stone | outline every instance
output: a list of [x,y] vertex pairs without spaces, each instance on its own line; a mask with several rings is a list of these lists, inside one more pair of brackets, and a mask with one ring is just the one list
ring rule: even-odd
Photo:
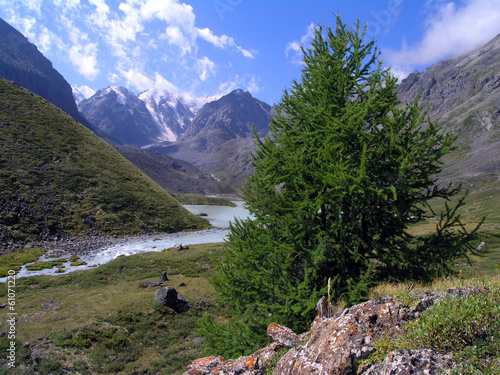
[[167,272],[163,271],[162,273],[161,271],[160,278],[160,282],[170,281],[169,280],[167,276]]
[[374,343],[383,336],[390,336],[400,334],[405,323],[419,317],[445,297],[462,298],[474,293],[490,293],[487,289],[481,286],[475,287],[470,286],[465,288],[456,288],[441,292],[426,293],[413,310],[394,296],[376,299],[335,312],[326,303],[326,299],[320,300],[317,305],[318,315],[313,322],[309,331],[298,336],[288,328],[275,323],[269,324],[267,332],[274,342],[248,356],[233,360],[220,360],[214,364],[216,357],[201,362],[204,366],[200,367],[200,362],[195,361],[199,372],[187,372],[183,375],[199,375],[203,374],[218,375],[257,375],[264,374],[263,369],[273,358],[279,349],[285,346],[292,348],[280,358],[273,373],[275,375],[294,375],[359,374],[368,375],[425,374],[430,375],[449,374],[454,365],[451,357],[437,353],[431,349],[407,350],[397,350],[388,354],[382,363],[359,365],[375,351]]
[[261,360],[252,356],[241,357],[235,360],[230,359],[226,361],[223,357],[215,357],[207,357],[196,360],[190,365],[188,367],[188,371],[183,374],[184,375],[228,374],[226,375],[265,375],[265,371]]
[[318,311],[318,316],[319,316],[323,318],[328,318],[332,317],[335,311],[335,310],[332,304],[328,302],[326,298],[323,296],[319,301],[316,306],[316,310]]
[[224,361],[224,358],[219,356],[220,357],[209,356],[211,357],[206,357],[198,359],[192,362],[192,364],[187,367],[189,370],[182,375],[199,375],[210,374],[210,371],[217,368],[221,366]]
[[204,342],[205,342],[205,338],[203,337],[196,337],[192,339],[192,343],[195,345],[198,345]]
[[180,250],[184,249],[183,248],[183,247],[182,243],[178,243],[174,245],[174,249],[179,251]]
[[140,283],[140,286],[145,288],[150,287],[157,287],[164,286],[164,284],[160,282],[145,281]]
[[344,310],[338,317],[326,318],[317,317],[311,326],[311,335],[307,343],[303,346],[298,346],[292,349],[279,360],[274,375],[295,374],[326,374],[355,373],[360,360],[367,358],[375,349],[366,342],[367,332],[370,332],[369,343],[375,340],[385,333],[399,331],[403,322],[400,316],[400,309],[392,298],[369,301]]
[[179,293],[177,293],[177,300],[173,308],[177,313],[181,313],[185,312],[189,309],[189,305],[186,299]]
[[430,349],[424,349],[420,350],[397,350],[389,353],[381,364],[372,365],[365,371],[360,373],[364,375],[375,375],[420,374],[432,375],[445,374],[449,374],[453,363],[451,357],[446,355],[441,355]]
[[176,289],[170,286],[166,286],[161,288],[157,290],[155,295],[155,299],[164,306],[166,306],[172,309],[177,313],[181,313],[185,312],[189,309],[189,305],[187,301],[181,294],[176,291]]
[[280,325],[276,323],[272,323],[267,327],[267,332],[268,336],[276,342],[288,347],[292,347],[296,345],[299,341],[299,337],[290,329],[284,326]]
[[160,288],[156,291],[155,296],[156,301],[160,303],[165,306],[172,307],[177,303],[177,291],[172,287],[168,286]]

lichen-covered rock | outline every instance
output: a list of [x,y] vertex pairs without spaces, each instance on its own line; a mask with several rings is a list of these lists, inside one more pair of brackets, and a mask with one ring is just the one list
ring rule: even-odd
[[223,357],[207,357],[196,360],[190,365],[188,367],[188,371],[182,375],[204,375],[208,374],[227,375],[264,375],[265,371],[261,360],[253,356],[244,356],[246,357],[241,357],[236,360],[232,360],[232,359],[225,361]]
[[299,341],[299,337],[290,329],[284,326],[280,325],[276,323],[271,323],[267,329],[267,335],[271,338],[276,342],[288,347],[292,347],[296,345]]
[[[273,375],[335,375],[346,374],[383,375],[424,374],[429,375],[450,373],[454,363],[449,356],[439,354],[430,349],[412,350],[397,350],[389,353],[383,362],[371,365],[367,364],[359,368],[360,361],[367,358],[375,351],[374,342],[384,335],[396,335],[401,332],[404,323],[417,318],[427,310],[444,298],[458,298],[465,297],[473,293],[489,293],[485,287],[468,287],[447,290],[445,293],[441,292],[426,293],[413,309],[393,297],[373,300],[336,312],[323,298],[317,305],[318,315],[312,324],[309,332],[298,335],[286,327],[273,323],[267,329],[268,334],[275,342],[247,357],[225,361],[219,357],[213,357],[209,360],[205,359],[195,361],[184,375],[200,375],[204,374],[217,375],[260,375],[265,373],[264,368],[272,359],[280,348],[284,346],[293,347],[277,363]],[[299,343],[308,340],[304,346]]]
[[211,357],[206,357],[198,359],[192,362],[192,364],[188,366],[188,371],[183,374],[185,375],[203,375],[210,374],[212,370],[217,369],[223,364],[225,358],[218,356],[220,357],[209,356]]
[[276,367],[275,374],[301,374],[344,374],[355,372],[360,360],[367,358],[375,349],[369,344],[386,332],[391,332],[395,333],[400,330],[403,321],[400,315],[400,308],[392,298],[380,300],[374,300],[345,309],[341,316],[324,319],[318,316],[312,326],[311,336],[306,345],[297,347],[291,350],[281,358]]
[[364,375],[390,375],[423,374],[428,375],[449,374],[452,366],[452,360],[450,356],[439,354],[430,349],[424,349],[420,350],[397,350],[389,353],[383,362],[372,366],[361,373]]

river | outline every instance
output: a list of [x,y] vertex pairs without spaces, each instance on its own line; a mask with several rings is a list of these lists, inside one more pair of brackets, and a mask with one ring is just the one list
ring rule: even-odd
[[[168,233],[126,238],[118,240],[111,246],[96,250],[94,254],[85,256],[81,255],[81,260],[88,264],[74,267],[70,266],[70,262],[64,263],[64,273],[55,273],[59,268],[46,269],[38,271],[29,271],[23,266],[16,277],[23,277],[41,275],[55,275],[93,268],[106,263],[120,256],[126,256],[145,252],[156,251],[162,251],[173,246],[178,243],[185,245],[192,245],[206,243],[212,243],[223,242],[229,233],[229,222],[237,218],[247,218],[250,214],[243,206],[243,201],[235,201],[236,207],[200,205],[185,205],[184,207],[196,215],[203,214],[208,215],[203,217],[209,221],[214,228],[206,230],[190,232]],[[54,258],[49,258],[50,255],[60,252],[60,250],[55,249],[47,252],[39,261],[45,261],[54,260]],[[0,282],[5,282],[7,278],[0,278]],[[69,255],[64,257],[69,259]]]

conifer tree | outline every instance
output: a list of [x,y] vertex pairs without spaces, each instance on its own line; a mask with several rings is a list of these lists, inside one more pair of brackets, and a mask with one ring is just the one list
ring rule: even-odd
[[[446,207],[434,234],[423,237],[413,237],[408,231],[409,226],[422,221],[430,199],[436,198],[451,199],[460,189],[437,184],[435,177],[441,170],[440,158],[451,150],[454,137],[444,133],[437,123],[426,118],[426,112],[415,102],[404,106],[396,97],[397,79],[381,65],[380,54],[372,41],[367,43],[358,22],[353,30],[337,18],[336,29],[317,27],[310,48],[303,50],[304,66],[300,83],[294,80],[290,89],[285,90],[276,115],[270,122],[270,135],[261,141],[255,133],[257,150],[254,156],[254,169],[243,189],[243,199],[254,218],[232,222],[229,240],[213,283],[234,315],[225,349],[244,347],[249,350],[265,335],[266,326],[271,320],[286,325],[299,332],[306,330],[315,313],[314,309],[319,298],[327,293],[328,279],[332,281],[332,299],[343,299],[349,304],[366,299],[370,287],[382,280],[430,280],[440,273],[449,273],[454,260],[473,249],[469,244],[475,233],[465,231],[455,208]],[[453,225],[461,230],[450,231]]]

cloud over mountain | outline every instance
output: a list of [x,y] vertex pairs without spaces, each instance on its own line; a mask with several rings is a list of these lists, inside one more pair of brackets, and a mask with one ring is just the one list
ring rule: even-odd
[[[194,89],[225,70],[221,65],[228,64],[228,57],[252,59],[257,52],[242,46],[231,36],[218,33],[207,27],[198,25],[193,7],[178,0],[159,1],[153,0],[110,2],[99,0],[60,1],[54,0],[28,2],[0,0],[5,20],[18,29],[46,55],[56,56],[62,60],[71,62],[75,70],[89,82],[105,75],[112,84],[126,85],[130,89],[140,91],[153,87],[164,89],[186,95],[186,86]],[[222,82],[233,78],[222,78],[219,74],[217,81]],[[218,60],[212,56],[213,51],[219,51]]]
[[404,39],[400,50],[384,49],[383,53],[387,64],[393,67],[394,72],[403,78],[418,67],[430,64],[453,55],[467,53],[484,44],[500,33],[500,0],[467,0],[464,5],[453,1],[448,2],[433,0],[427,2],[425,30],[422,39],[414,45],[408,45]]

